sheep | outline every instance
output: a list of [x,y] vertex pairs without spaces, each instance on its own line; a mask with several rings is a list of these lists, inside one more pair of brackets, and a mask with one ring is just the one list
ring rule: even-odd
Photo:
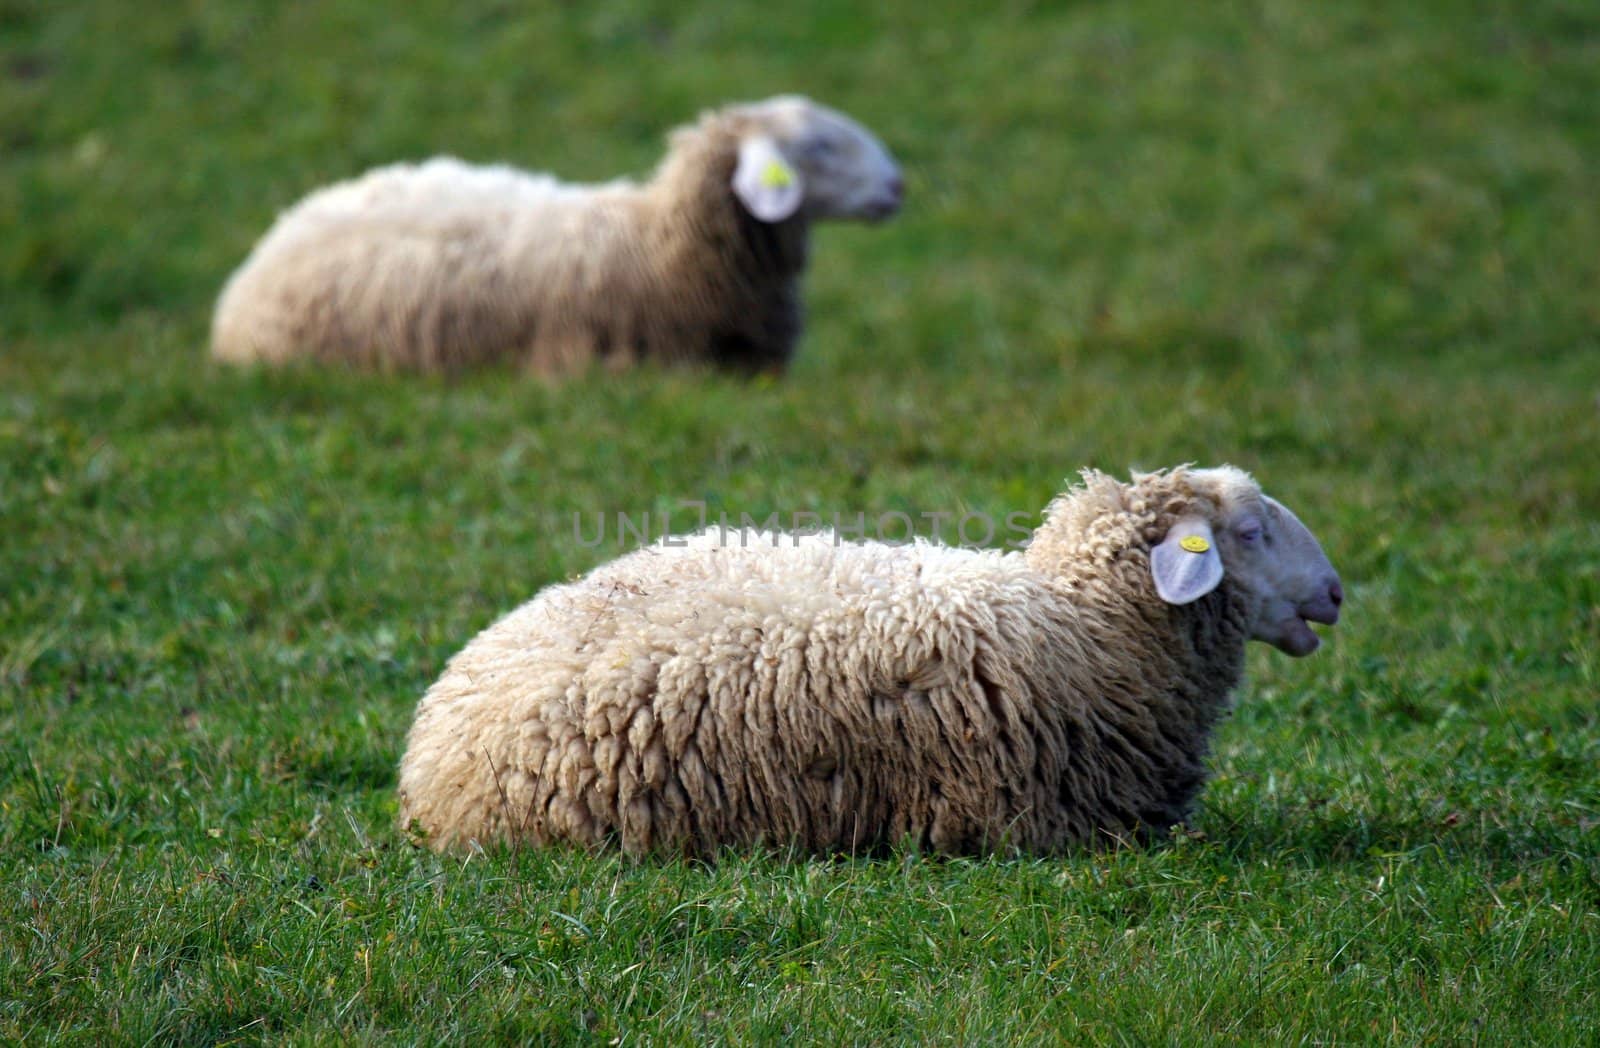
[[1241,470],[1226,467],[1137,473],[1128,484],[1094,471],[1055,500],[1024,548],[1006,551],[838,540],[837,535],[721,532],[635,550],[573,582],[550,587],[482,632],[454,657],[420,702],[399,770],[399,824],[435,848],[558,843],[706,857],[726,847],[765,846],[815,853],[872,853],[904,843],[936,853],[1047,852],[1159,837],[1185,821],[1203,781],[1210,735],[1242,677],[1247,639],[1261,640],[1297,657],[1320,645],[1307,620],[1334,625],[1344,596],[1339,578],[1310,531]]
[[901,207],[903,179],[888,150],[858,122],[801,96],[784,96],[709,112],[670,135],[668,152],[650,181],[578,185],[504,166],[473,166],[451,157],[385,167],[315,192],[284,213],[225,284],[215,307],[211,354],[222,361],[279,363],[302,357],[384,371],[451,372],[502,361],[551,376],[597,365],[616,371],[643,361],[708,364],[750,373],[783,371],[803,326],[798,281],[806,266],[811,222],[829,219],[885,220]]

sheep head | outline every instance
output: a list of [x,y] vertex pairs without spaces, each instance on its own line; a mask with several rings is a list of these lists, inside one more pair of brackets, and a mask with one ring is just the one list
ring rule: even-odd
[[1186,471],[1184,478],[1196,496],[1191,507],[1179,514],[1162,539],[1151,550],[1150,565],[1157,592],[1163,600],[1176,605],[1189,603],[1212,591],[1226,576],[1245,603],[1250,636],[1298,658],[1317,650],[1321,640],[1307,623],[1337,624],[1343,593],[1340,579],[1312,533],[1288,508],[1266,495],[1245,472],[1230,467]]
[[849,219],[880,221],[894,214],[900,208],[904,187],[901,171],[883,144],[865,127],[841,113],[792,94],[734,108],[731,113],[740,126],[738,162],[730,185],[749,213],[764,222],[778,222],[797,215],[809,219]]

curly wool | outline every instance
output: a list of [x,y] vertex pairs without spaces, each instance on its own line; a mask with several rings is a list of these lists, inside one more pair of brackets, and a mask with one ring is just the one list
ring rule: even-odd
[[1241,676],[1247,631],[1227,583],[1190,606],[1165,605],[1152,589],[1149,548],[1178,515],[1210,500],[1181,469],[1122,484],[1097,473],[1055,502],[1026,552],[999,553],[929,545],[837,544],[832,536],[752,536],[748,548],[708,531],[681,548],[651,547],[620,558],[576,582],[550,588],[474,638],[422,699],[400,770],[401,823],[421,829],[435,848],[494,841],[599,845],[705,855],[725,846],[768,844],[822,853],[871,851],[904,840],[946,854],[1011,848],[1036,853],[1163,832],[1184,819],[1203,782],[1210,733]]
[[769,226],[740,208],[727,188],[751,116],[737,108],[710,114],[672,135],[670,151],[650,182],[576,186],[503,166],[475,167],[445,156],[419,165],[397,164],[316,192],[283,215],[227,283],[217,302],[212,331],[212,354],[224,361],[280,363],[302,357],[374,370],[452,372],[500,361],[552,375],[596,365],[619,369],[646,359],[667,363],[701,362],[748,371],[779,370],[790,359],[803,324],[798,279],[807,264],[808,222],[799,216]]

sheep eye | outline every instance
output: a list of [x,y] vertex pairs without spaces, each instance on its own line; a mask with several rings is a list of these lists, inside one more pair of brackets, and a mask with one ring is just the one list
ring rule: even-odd
[[1260,525],[1256,524],[1251,524],[1243,527],[1238,531],[1238,537],[1242,542],[1249,543],[1253,543],[1259,540],[1263,537],[1263,531]]
[[823,158],[833,155],[836,151],[836,144],[828,138],[812,139],[805,147],[805,152],[812,157]]

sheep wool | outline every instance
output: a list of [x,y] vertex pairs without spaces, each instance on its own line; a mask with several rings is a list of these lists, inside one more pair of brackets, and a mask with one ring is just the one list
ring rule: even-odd
[[882,220],[898,210],[904,188],[899,170],[883,145],[856,121],[796,95],[716,110],[671,135],[668,153],[650,181],[576,185],[503,166],[473,166],[451,157],[385,167],[315,192],[283,214],[226,283],[213,314],[212,356],[233,363],[279,363],[300,357],[382,371],[455,371],[501,361],[551,375],[598,365],[617,370],[648,359],[666,363],[698,362],[752,372],[782,370],[803,327],[799,281],[807,262],[810,224],[823,219]]
[[564,843],[706,856],[726,847],[765,845],[815,852],[872,852],[904,840],[933,852],[1048,851],[1162,834],[1185,819],[1203,782],[1210,734],[1241,678],[1246,641],[1256,637],[1298,656],[1318,646],[1306,619],[1333,624],[1343,597],[1338,578],[1308,529],[1239,470],[1177,468],[1120,482],[1096,472],[1053,502],[1025,551],[998,552],[918,544],[846,543],[831,535],[707,531],[686,541],[636,550],[571,583],[552,586],[475,637],[422,698],[399,771],[400,821],[436,847]]

